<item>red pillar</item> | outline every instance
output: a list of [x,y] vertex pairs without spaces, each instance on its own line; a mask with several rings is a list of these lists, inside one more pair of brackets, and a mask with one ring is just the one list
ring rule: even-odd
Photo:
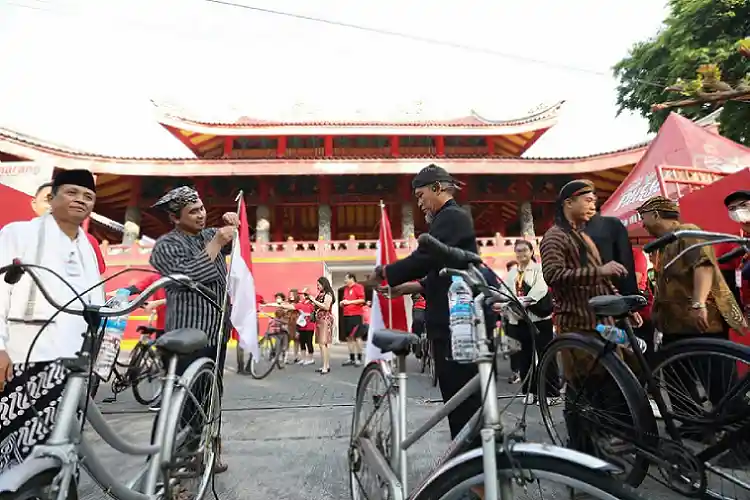
[[324,139],[324,155],[327,157],[333,157],[333,137],[331,136],[325,136]]
[[233,142],[234,138],[232,137],[225,137],[224,139],[223,150],[223,158],[227,158],[231,157],[233,146]]
[[390,141],[391,155],[394,157],[398,157],[400,156],[399,149],[399,136],[392,136]]
[[488,155],[493,156],[495,155],[495,144],[492,137],[486,137],[486,142],[488,151]]
[[442,157],[446,156],[445,155],[445,139],[443,136],[439,136],[435,138],[437,156]]
[[281,136],[277,138],[277,150],[276,154],[278,158],[281,158],[286,156],[287,143],[287,137],[285,136]]

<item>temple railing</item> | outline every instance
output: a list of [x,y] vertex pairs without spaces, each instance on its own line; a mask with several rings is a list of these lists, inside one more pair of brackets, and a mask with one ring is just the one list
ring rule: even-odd
[[[361,257],[374,257],[377,246],[377,240],[359,240],[355,239],[320,241],[298,241],[290,239],[282,242],[252,242],[253,258],[323,258],[334,260],[338,257],[344,258]],[[514,242],[521,237],[497,236],[493,237],[477,238],[477,244],[481,255],[501,254],[507,255],[513,252]],[[151,253],[152,245],[139,242],[132,246],[103,244],[102,249],[105,256],[110,258],[127,257],[134,258],[147,256]],[[418,246],[415,238],[394,240],[398,255],[408,254]],[[536,248],[542,238],[536,238],[532,242]]]

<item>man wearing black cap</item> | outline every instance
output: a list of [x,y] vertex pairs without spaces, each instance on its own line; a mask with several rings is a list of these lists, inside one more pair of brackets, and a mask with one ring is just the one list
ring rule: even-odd
[[[0,421],[0,474],[22,461],[32,451],[26,445],[27,429],[36,429],[35,444],[43,444],[52,426],[49,418],[53,419],[66,382],[65,372],[58,359],[75,357],[82,345],[81,333],[87,329],[83,317],[58,312],[46,299],[28,275],[24,275],[16,285],[10,285],[0,278],[0,413],[3,417]],[[97,287],[100,277],[96,255],[81,226],[93,209],[96,198],[94,176],[87,170],[60,171],[55,177],[50,192],[49,211],[31,221],[17,222],[5,226],[0,233],[0,266],[8,265],[15,259],[49,268],[64,278],[66,283],[44,272],[37,273],[49,294],[59,303],[69,302],[79,293],[87,304],[105,304],[103,287]],[[37,412],[17,412],[20,404],[36,407]],[[40,327],[53,317],[53,321],[40,331]],[[24,386],[28,380],[42,382]],[[16,397],[22,393],[26,399],[22,402]],[[32,349],[32,341],[38,335],[38,339]],[[24,365],[26,358],[31,364]]]
[[[419,248],[406,258],[375,270],[374,278],[386,279],[390,287],[398,287],[391,293],[400,294],[423,293],[427,306],[426,329],[433,344],[437,375],[444,402],[448,400],[476,375],[477,369],[475,364],[461,364],[451,361],[449,316],[448,291],[451,281],[450,277],[440,277],[438,273],[443,266],[424,250]],[[448,174],[446,170],[434,164],[421,169],[411,183],[419,205],[430,224],[429,233],[444,244],[473,252],[478,252],[472,220],[468,212],[459,206],[452,197],[462,184]],[[456,436],[481,405],[480,393],[476,393],[448,416],[452,438]],[[421,278],[421,283],[408,283]]]

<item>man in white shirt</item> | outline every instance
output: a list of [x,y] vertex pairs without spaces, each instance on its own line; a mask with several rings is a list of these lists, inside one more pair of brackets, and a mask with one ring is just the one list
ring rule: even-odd
[[[61,314],[42,330],[32,351],[30,346],[42,327],[57,311],[44,297],[27,273],[16,285],[9,285],[0,277],[0,473],[22,461],[35,445],[43,443],[47,439],[55,417],[55,409],[62,395],[66,377],[59,358],[74,357],[81,347],[86,324],[80,316]],[[50,211],[34,220],[9,224],[0,231],[0,267],[9,264],[15,259],[52,269],[66,280],[76,293],[50,273],[38,270],[38,275],[55,301],[65,305],[79,293],[87,304],[104,304],[103,287],[97,285],[100,275],[95,252],[81,226],[93,209],[96,198],[94,176],[87,170],[59,171],[55,177],[49,197]],[[70,307],[81,307],[80,302],[73,302]],[[37,411],[26,411],[31,404]]]

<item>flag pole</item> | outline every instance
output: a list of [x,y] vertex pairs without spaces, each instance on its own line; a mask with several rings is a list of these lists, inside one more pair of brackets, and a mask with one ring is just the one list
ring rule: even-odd
[[[224,366],[219,366],[220,357],[222,346],[225,341],[225,335],[229,334],[229,330],[226,326],[227,307],[229,302],[229,288],[234,252],[238,239],[238,232],[239,228],[235,228],[234,237],[232,242],[230,255],[228,260],[227,269],[227,276],[219,324],[220,329],[216,352],[215,363],[213,372],[214,380],[218,382],[213,385],[210,392],[209,410],[208,415],[211,420],[214,410],[214,391],[219,390],[219,408],[221,408],[221,394],[220,385],[223,383],[219,377],[223,378],[223,374]],[[244,193],[241,189],[236,198],[237,208],[236,212],[239,217]],[[219,439],[219,454],[221,451],[221,418],[219,416],[217,426],[217,436]],[[216,258],[223,258],[223,254],[220,253],[220,257]]]
[[[220,323],[219,341],[217,345],[215,369],[214,376],[217,377],[219,368],[223,372],[223,366],[219,367],[219,362],[222,345],[225,341],[225,336],[229,333],[226,324],[227,308],[229,301],[229,293],[230,279],[233,261],[235,246],[238,242],[238,228],[235,228],[235,232],[227,265],[227,278],[222,303],[222,307],[220,319]],[[240,190],[235,200],[237,204],[236,212],[239,217],[242,201],[244,194],[242,190]]]
[[[386,284],[388,292],[388,315],[389,321],[388,328],[393,328],[393,313],[392,306],[391,289],[386,279]],[[383,232],[383,224],[385,213],[385,206],[384,202],[380,199],[381,217],[381,235]],[[380,248],[381,255],[385,254],[384,259],[385,262],[380,265],[386,266],[391,263],[388,260],[389,252],[384,248]],[[385,245],[385,241],[380,241],[382,243],[381,247]],[[381,239],[385,240],[385,238]]]

